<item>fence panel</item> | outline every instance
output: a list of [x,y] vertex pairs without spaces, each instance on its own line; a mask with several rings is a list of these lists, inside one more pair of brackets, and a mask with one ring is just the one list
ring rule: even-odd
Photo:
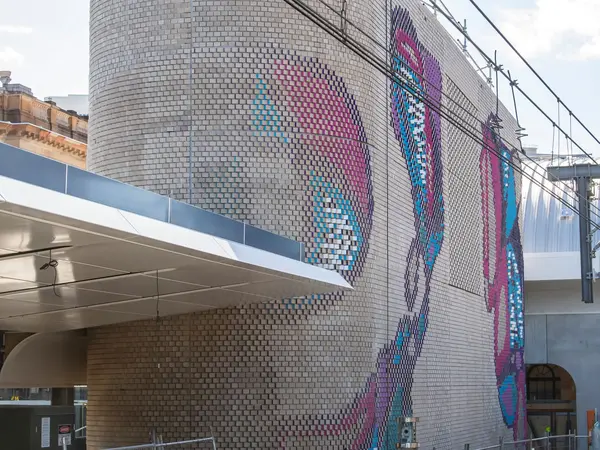
[[475,450],[588,450],[590,449],[588,436],[563,435],[565,436],[552,436],[520,441],[504,442],[499,442],[499,444],[493,446],[478,448]]
[[164,443],[160,442],[121,447],[108,448],[103,450],[144,450],[148,449],[153,450],[193,450],[208,449],[217,450],[215,437],[209,437],[205,438]]

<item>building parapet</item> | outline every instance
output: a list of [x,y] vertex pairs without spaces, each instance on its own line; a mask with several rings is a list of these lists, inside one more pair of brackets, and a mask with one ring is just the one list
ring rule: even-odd
[[87,152],[87,144],[85,143],[30,123],[20,123],[0,122],[0,141],[29,151],[49,157],[80,168],[85,168],[85,163]]
[[24,93],[13,93],[9,91],[0,92],[0,121],[16,123],[29,123],[70,138],[83,143],[87,143],[88,126],[87,117],[74,114],[63,110],[55,105],[51,102],[46,102]]

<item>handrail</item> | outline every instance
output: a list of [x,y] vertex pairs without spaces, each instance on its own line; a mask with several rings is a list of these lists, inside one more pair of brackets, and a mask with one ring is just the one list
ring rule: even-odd
[[214,437],[207,438],[202,438],[190,440],[181,441],[165,443],[154,443],[137,445],[122,447],[118,447],[103,449],[106,450],[130,450],[153,449],[161,449],[165,447],[169,447],[179,445],[187,445],[197,443],[208,442],[212,442],[213,446],[213,450],[216,450],[216,442]]
[[563,439],[567,438],[572,439],[583,439],[581,438],[589,439],[589,436],[585,435],[578,435],[573,434],[569,435],[547,436],[539,438],[534,438],[523,440],[502,442],[491,446],[479,448],[475,450],[488,450],[508,448],[510,446],[516,445],[536,442],[549,441],[557,439]]

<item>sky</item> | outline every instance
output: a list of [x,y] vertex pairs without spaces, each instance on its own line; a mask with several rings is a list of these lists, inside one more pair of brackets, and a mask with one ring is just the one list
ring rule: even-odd
[[[560,97],[589,128],[600,137],[600,121],[596,119],[596,102],[600,100],[600,91],[597,87],[600,70],[600,27],[597,19],[600,15],[600,0],[476,0],[479,5],[509,38]],[[13,81],[31,87],[37,97],[88,93],[89,0],[0,0],[0,70],[12,70]],[[443,0],[456,19],[466,19],[470,36],[490,55],[498,50],[498,60],[553,120],[558,121],[558,106],[556,100],[529,71],[474,8],[469,0]],[[541,152],[565,153],[567,149],[566,139],[553,130],[553,126],[523,98],[517,96],[517,109],[521,122],[529,136],[522,141],[527,145],[538,145]],[[588,152],[600,157],[600,146],[575,123],[571,126],[568,112],[563,109],[560,114],[562,127]],[[500,97],[508,107],[513,101],[507,81],[499,84]],[[442,17],[438,17],[456,39],[460,34]],[[468,49],[480,61],[476,50],[472,46]],[[575,146],[572,152],[581,153]]]
[[12,83],[20,83],[31,88],[37,97],[58,96],[70,94],[84,94],[88,93],[89,33],[89,0],[0,0],[0,70],[12,70]]

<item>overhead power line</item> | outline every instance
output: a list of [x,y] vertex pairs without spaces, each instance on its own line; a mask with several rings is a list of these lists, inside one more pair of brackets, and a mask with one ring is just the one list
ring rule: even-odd
[[[475,0],[469,0],[470,2],[505,42],[547,89],[566,110],[572,118],[574,118],[591,137],[600,145],[600,140],[595,135],[562,100],[558,95],[528,61],[515,47],[512,43],[501,31],[485,12],[480,7]],[[596,163],[595,159],[593,163]]]
[[[520,92],[522,96],[543,115],[557,130],[564,135],[565,139],[571,142],[571,145],[575,145],[580,151],[596,165],[597,163],[593,156],[588,152],[563,129],[560,124],[553,119],[543,110],[539,104],[532,99],[530,95],[525,92],[506,70],[489,56],[464,30],[460,24],[456,23],[448,14],[435,4],[427,3],[428,6],[434,8],[450,22],[477,50],[488,63],[492,65],[493,69],[502,75],[516,89]],[[557,97],[556,97],[559,101],[561,100]]]
[[[283,0],[289,5],[324,31],[329,34],[378,71],[384,75],[391,81],[398,84],[401,88],[422,102],[472,140],[483,148],[496,154],[499,159],[507,163],[516,171],[546,192],[553,198],[579,216],[577,209],[542,183],[538,182],[534,177],[523,170],[520,164],[516,164],[486,143],[481,135],[481,130],[471,131],[465,127],[464,121],[451,117],[449,113],[443,110],[441,103],[436,102],[418,92],[404,80],[399,77],[397,73],[390,68],[388,61],[383,61],[376,55],[342,29],[338,27],[313,8],[301,0]],[[599,226],[590,220],[590,225]],[[370,40],[377,42],[371,35]],[[563,194],[567,194],[563,189]]]
[[[365,31],[350,19],[347,16],[344,11],[339,11],[331,5],[325,0],[318,0],[318,2],[340,18],[342,25],[340,28],[342,35],[347,37],[348,24],[359,33],[387,53],[387,48],[374,37]],[[429,87],[437,91],[443,97],[475,121],[478,125],[475,127],[467,122],[467,124],[476,134],[480,133],[479,125],[480,119],[467,109],[426,78],[422,78],[421,81],[427,83]],[[564,180],[551,180],[554,182],[563,185],[572,195],[563,189],[562,191],[568,199],[575,203],[579,202],[579,193]],[[513,91],[513,98],[515,105],[515,112],[517,116],[517,140],[521,135],[523,129],[519,123],[516,102],[516,98],[514,95],[514,89],[515,83],[511,83],[511,88]],[[584,201],[588,207],[600,217],[600,209],[586,198]],[[545,172],[545,169],[538,162],[531,158],[523,152],[524,156],[533,164]],[[499,107],[498,90],[498,72],[496,72],[496,115]],[[498,134],[498,139],[510,147],[514,147],[508,140]],[[448,114],[452,114],[460,120],[455,111],[446,107]],[[445,5],[442,0],[435,0],[440,3],[451,16],[451,13]],[[410,69],[409,65],[403,61],[397,61],[406,68]],[[495,56],[493,64],[497,65],[497,60]],[[438,107],[443,108],[443,104]],[[471,56],[472,61],[475,62],[473,58]]]
[[[440,12],[443,17],[450,22],[463,36],[465,40],[465,44],[462,49],[474,64],[476,68],[488,82],[492,87],[491,75],[487,77],[472,56],[466,49],[466,41],[472,43],[490,68],[496,70],[496,92],[497,102],[499,101],[498,80],[498,72],[502,73],[504,77],[508,80],[512,94],[516,120],[518,128],[516,131],[517,135],[517,139],[521,142],[521,138],[527,136],[522,133],[526,130],[521,125],[519,118],[516,98],[515,93],[515,88],[539,111],[549,120],[553,128],[553,134],[552,155],[554,155],[554,145],[555,131],[559,129],[558,144],[558,156],[560,159],[560,133],[562,132],[567,140],[567,150],[570,142],[570,157],[573,158],[573,143],[577,146],[587,158],[591,160],[594,166],[599,163],[572,138],[572,119],[576,118],[566,106],[561,101],[559,97],[548,87],[546,83],[542,80],[546,86],[550,90],[557,100],[558,110],[558,122],[554,121],[543,111],[539,105],[535,102],[518,86],[518,82],[512,76],[510,70],[504,71],[503,66],[498,64],[496,53],[493,59],[478,46],[467,32],[466,27],[460,23],[445,4],[443,0],[430,0],[431,4],[424,0],[423,4],[430,7],[435,13]],[[570,131],[568,134],[561,127],[561,105],[562,103],[570,114]],[[563,185],[577,197],[580,196],[578,192],[564,180],[550,179],[553,183]],[[600,209],[586,198],[584,201],[590,209],[600,216]],[[543,167],[533,159],[525,155],[535,165],[545,171]],[[518,52],[511,43],[511,48],[518,53]],[[534,71],[537,77],[541,79],[541,76]],[[496,26],[492,26],[499,32]],[[456,40],[459,44],[461,40]],[[503,142],[508,142],[504,138]],[[569,199],[574,199],[570,195]],[[532,71],[534,70],[528,65]],[[504,35],[501,36],[506,39]]]
[[[573,143],[577,146],[593,165],[598,165],[597,161],[572,138],[573,129],[572,122],[573,117],[580,122],[568,107],[562,102],[558,96],[500,31],[494,23],[477,6],[475,0],[470,0],[478,10],[509,45],[535,74],[556,99],[558,109],[557,113],[558,121],[553,120],[518,85],[517,81],[512,76],[510,70],[504,72],[503,66],[498,64],[496,53],[493,59],[482,50],[467,33],[466,28],[462,26],[445,4],[443,0],[429,0],[433,3],[422,2],[442,15],[464,36],[465,40],[473,44],[490,67],[496,71],[496,95],[498,101],[498,72],[502,73],[509,82],[512,93],[514,106],[518,129],[517,134],[517,140],[526,135],[522,134],[524,130],[520,123],[515,93],[515,88],[539,111],[549,120],[553,128],[553,134],[552,155],[554,155],[554,132],[558,130],[558,155],[560,159],[560,132],[565,136],[568,150],[570,145],[570,156],[573,160]],[[568,134],[561,126],[561,104],[569,113],[569,124],[570,130]],[[551,175],[547,175],[553,183],[563,185],[578,198],[580,194],[564,180],[552,179]],[[598,215],[600,209],[587,198],[583,199],[587,207]],[[531,162],[544,170],[534,159],[528,158]],[[467,52],[474,64],[478,66],[471,55]],[[585,129],[595,138],[591,132]]]

